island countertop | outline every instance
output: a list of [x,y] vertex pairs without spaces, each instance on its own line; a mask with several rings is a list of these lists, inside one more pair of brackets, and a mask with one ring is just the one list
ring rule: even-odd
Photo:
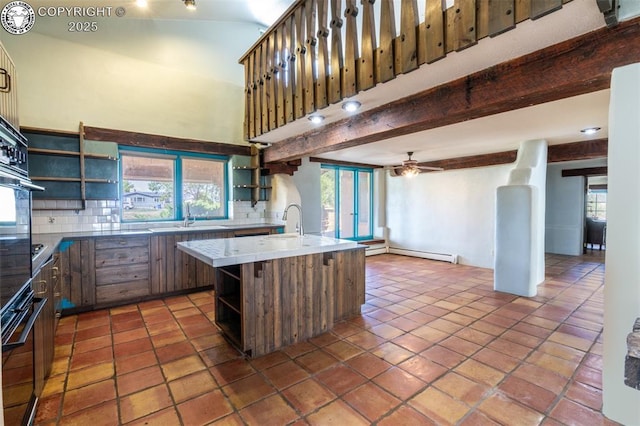
[[275,234],[264,236],[187,241],[176,243],[179,249],[212,266],[217,267],[256,262],[275,259],[319,253],[353,249],[361,246],[355,241],[338,239],[313,235],[306,235],[302,236],[292,233],[286,234]]

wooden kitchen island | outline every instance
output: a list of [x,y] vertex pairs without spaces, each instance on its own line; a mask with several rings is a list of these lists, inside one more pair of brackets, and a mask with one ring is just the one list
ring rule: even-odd
[[365,248],[355,242],[311,235],[300,236],[296,234],[272,234],[274,235],[179,242],[179,249],[216,268],[215,293],[215,322],[233,343],[248,356],[256,357],[331,330],[336,322],[358,315],[365,300]]

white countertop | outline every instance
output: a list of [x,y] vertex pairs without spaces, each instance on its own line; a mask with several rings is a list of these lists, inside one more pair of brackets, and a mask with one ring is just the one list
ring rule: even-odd
[[215,267],[256,262],[281,258],[352,249],[360,246],[354,241],[337,239],[312,235],[299,236],[298,234],[273,234],[266,236],[259,236],[187,241],[177,243],[178,248],[204,262]]

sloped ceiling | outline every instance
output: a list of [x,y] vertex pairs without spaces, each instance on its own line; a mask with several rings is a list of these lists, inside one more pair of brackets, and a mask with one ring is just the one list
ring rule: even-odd
[[[38,17],[34,30],[49,36],[61,38],[168,66],[188,68],[193,72],[203,72],[240,86],[244,86],[243,67],[236,62],[258,38],[261,32],[292,4],[294,0],[197,0],[197,11],[187,11],[181,0],[148,0],[147,8],[139,8],[133,0],[113,0],[108,3],[112,8],[123,7],[127,13],[121,18],[113,16],[99,19],[99,32],[83,34],[71,33],[60,27],[64,20]],[[607,138],[608,90],[510,112],[320,155],[324,158],[381,165],[399,164],[406,156],[406,151],[415,151],[414,158],[419,162],[516,149],[521,141],[529,139],[546,139],[552,144],[580,141],[589,138],[578,131],[584,127],[597,126],[603,129],[591,138]],[[491,39],[483,39],[475,46],[460,52],[453,53],[444,59],[357,95],[365,110],[381,106],[388,102],[488,67],[604,26],[604,20],[594,0],[572,0],[560,10],[535,21],[525,21],[513,30]],[[311,123],[305,118],[262,136],[259,141],[275,144],[288,137],[312,130]],[[73,0],[31,1],[33,7],[78,6],[78,2]],[[329,123],[344,118],[340,105],[333,105],[322,111]],[[105,6],[103,0],[87,0],[81,6]],[[203,55],[202,45],[211,46]]]

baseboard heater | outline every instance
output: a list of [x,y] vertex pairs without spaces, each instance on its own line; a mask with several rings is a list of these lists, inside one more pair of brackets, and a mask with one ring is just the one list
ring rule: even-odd
[[458,256],[454,254],[447,254],[419,251],[402,249],[390,247],[387,250],[388,253],[409,256],[441,261],[449,262],[453,264],[458,264]]

